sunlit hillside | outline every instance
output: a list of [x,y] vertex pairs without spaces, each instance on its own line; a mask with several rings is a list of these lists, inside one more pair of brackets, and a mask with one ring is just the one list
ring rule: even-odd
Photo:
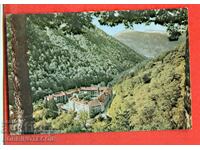
[[148,62],[144,65],[137,71],[125,75],[115,84],[113,88],[115,96],[113,100],[112,104],[109,110],[109,115],[111,115],[113,120],[112,119],[111,125],[114,130],[122,131],[127,130],[140,130],[181,129],[185,129],[190,127],[190,117],[191,113],[190,108],[190,100],[188,95],[188,91],[189,87],[186,83],[186,76],[185,71],[186,67],[185,56],[185,45],[182,44],[180,47],[172,51],[165,53],[158,57]]

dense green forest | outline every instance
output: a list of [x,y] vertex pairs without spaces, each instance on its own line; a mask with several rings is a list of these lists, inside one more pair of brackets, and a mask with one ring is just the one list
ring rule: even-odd
[[[191,109],[189,79],[189,70],[188,45],[186,43],[185,33],[187,32],[187,9],[176,9],[174,10],[124,11],[118,12],[78,13],[64,13],[24,15],[26,36],[28,45],[24,44],[24,57],[28,57],[27,61],[28,67],[24,67],[29,73],[31,92],[31,105],[33,99],[33,110],[31,113],[34,120],[34,127],[35,133],[44,133],[48,132],[55,133],[78,132],[126,131],[133,130],[150,130],[173,129],[186,129],[191,127]],[[111,102],[108,108],[104,113],[104,118],[101,113],[91,119],[86,112],[78,113],[72,110],[60,111],[55,101],[51,101],[46,104],[43,100],[44,96],[61,91],[65,91],[83,86],[98,85],[109,86],[113,90]],[[142,33],[128,33],[115,37],[110,36],[106,33],[92,24],[92,16],[98,17],[100,25],[116,26],[114,25],[123,24],[127,27],[131,27],[135,24],[145,23],[147,25],[153,22],[167,27],[168,34]],[[15,56],[12,49],[17,43],[12,35],[17,35],[12,28],[17,27],[16,22],[11,22],[11,16],[7,16],[8,73],[9,89],[9,101],[16,111],[23,110],[26,104],[16,106],[16,101],[14,95],[13,80],[18,76],[16,69],[13,64],[17,65],[17,61],[13,62],[15,58],[21,59],[18,54],[19,49],[15,48]],[[18,102],[26,102],[26,97],[20,97],[20,89],[26,85],[21,85],[16,81],[23,80],[23,78],[19,78],[14,81],[15,88],[19,88],[18,95]],[[16,67],[23,67],[23,63]],[[21,119],[26,116],[21,114]],[[25,87],[22,92],[26,92]],[[16,15],[13,19],[17,19]]]
[[57,117],[49,116],[48,109],[44,107],[42,102],[34,105],[34,118],[36,119],[35,128],[39,130],[52,130],[52,132],[92,132],[115,131],[144,130],[153,130],[176,129],[186,129],[191,127],[191,104],[188,91],[189,85],[187,84],[185,71],[186,63],[185,59],[186,49],[185,43],[183,43],[173,51],[166,52],[152,60],[149,60],[120,74],[114,81],[112,81],[114,97],[111,106],[108,110],[108,114],[111,118],[111,120],[107,119],[95,118],[90,121],[90,126],[86,127],[86,123],[89,118],[83,112],[81,115],[80,120],[73,119],[77,116],[75,112],[63,113]]
[[[81,33],[71,33],[63,32],[62,23],[60,28],[51,28],[50,24],[45,24],[38,23],[35,19],[48,22],[50,19],[45,16],[36,16],[32,15],[28,16],[27,33],[28,43],[29,49],[28,53],[29,61],[28,63],[29,67],[30,80],[33,102],[41,99],[46,95],[60,91],[81,86],[89,86],[92,84],[97,84],[103,82],[106,84],[121,72],[132,67],[138,63],[145,59],[145,57],[138,54],[128,47],[118,41],[101,30],[95,27],[84,27]],[[12,67],[11,62],[12,58],[11,51],[11,43],[8,39],[9,61],[9,68],[10,90],[12,91]],[[11,30],[9,26],[9,17],[8,19],[8,38],[10,39]],[[14,92],[10,92],[10,98],[13,99],[12,93]]]
[[113,119],[111,123],[113,128],[120,131],[127,130],[140,130],[175,129],[184,129],[190,127],[190,120],[189,116],[191,115],[190,106],[190,99],[187,92],[188,92],[189,86],[186,82],[186,63],[185,59],[186,53],[186,47],[185,42],[175,50],[165,53],[154,59],[148,62],[144,65],[134,72],[128,73],[121,78],[113,87],[115,95],[109,113]]

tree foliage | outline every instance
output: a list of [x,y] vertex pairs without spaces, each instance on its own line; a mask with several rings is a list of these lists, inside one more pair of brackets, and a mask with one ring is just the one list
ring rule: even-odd
[[147,10],[139,10],[129,11],[131,10],[125,11],[113,11],[99,12],[95,13],[95,16],[99,18],[98,20],[102,26],[103,25],[115,26],[119,24],[123,24],[128,28],[134,27],[134,24],[140,24],[145,23],[146,25],[150,25],[150,23],[153,23],[161,25],[166,26],[168,31],[170,35],[170,40],[177,40],[178,38],[181,34],[183,29],[185,30],[186,25],[187,27],[188,21],[187,10],[186,8],[183,8],[179,9],[161,9],[155,10],[157,9]]
[[94,28],[93,24],[91,24],[92,18],[91,14],[89,13],[56,13],[54,14],[44,14],[30,15],[28,16],[28,20],[31,23],[38,25],[41,30],[46,30],[44,29],[49,28],[55,30],[59,30],[63,32],[61,33],[68,34],[72,34],[70,33],[77,34],[84,33],[84,28]]
[[[107,84],[114,76],[144,59],[144,58],[127,47],[110,37],[108,35],[96,28],[91,28],[92,24],[88,22],[88,26],[84,25],[84,28],[80,27],[84,33],[75,33],[70,30],[64,33],[64,29],[60,27],[64,20],[70,24],[65,27],[78,25],[69,21],[71,20],[76,20],[76,17],[87,18],[87,14],[72,14],[68,15],[64,14],[40,15],[29,15],[27,27],[28,36],[29,50],[28,54],[30,59],[28,63],[31,82],[32,94],[34,101],[42,98],[46,95],[76,87],[85,86],[89,86],[92,84],[97,84],[103,81]],[[85,22],[90,19],[79,19],[80,23]],[[51,28],[50,22],[56,23]],[[66,19],[67,16],[69,20]],[[60,25],[58,22],[59,19]]]
[[[35,111],[34,116],[36,129],[61,130],[58,132],[81,132],[120,131],[137,130],[186,128],[185,123],[184,105],[183,101],[185,89],[184,90],[185,80],[184,70],[185,64],[184,59],[183,48],[162,55],[154,60],[145,62],[139,65],[137,65],[146,59],[134,51],[108,35],[96,27],[91,23],[92,19],[92,13],[67,13],[63,14],[56,13],[54,14],[28,15],[26,27],[28,46],[28,63],[32,95],[33,101],[38,101],[47,95],[77,87],[102,83],[103,86],[110,85],[114,85],[115,96],[108,113],[113,117],[111,121],[104,121],[97,120],[88,126],[88,115],[84,113],[78,115],[74,112],[64,112],[58,116],[58,109],[54,101],[50,102],[46,108],[43,105],[35,107]],[[130,28],[137,24],[144,23],[148,25],[152,23],[158,24],[166,26],[171,36],[171,40],[177,39],[183,29],[187,27],[187,9],[172,9],[168,10],[123,11],[93,13],[99,20],[100,24],[104,25],[115,26],[123,23],[126,27]],[[8,42],[9,62],[8,69],[9,79],[13,78],[13,67],[11,62],[12,58],[11,36],[10,23],[8,17]],[[10,92],[13,92],[12,86],[9,86]]]
[[186,79],[185,68],[186,64],[185,59],[185,49],[186,51],[185,43],[184,43],[174,51],[167,52],[154,59],[147,62],[142,66],[138,70],[134,68],[134,72],[127,72],[123,75],[113,87],[113,89],[116,95],[115,96],[108,112],[112,117],[111,126],[112,124],[112,130],[117,131],[136,130],[146,130],[181,129],[185,129],[190,127],[190,120],[186,116],[191,114],[190,109],[185,108],[190,107],[185,85],[186,83]]

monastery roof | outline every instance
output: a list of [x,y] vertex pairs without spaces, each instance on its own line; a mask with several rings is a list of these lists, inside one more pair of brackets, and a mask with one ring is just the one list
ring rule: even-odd
[[56,93],[52,95],[54,96],[65,96],[66,94],[66,93],[62,91],[63,92]]
[[99,88],[101,95],[96,98],[98,99],[94,100],[94,99],[92,100],[91,98],[91,101],[83,100],[78,99],[70,96],[71,98],[71,100],[81,103],[92,105],[95,105],[99,103],[104,103],[105,99],[105,96],[112,93],[112,89],[107,87],[102,87],[93,86],[89,87],[82,87],[78,89],[74,89],[69,91],[63,92],[63,91],[50,95],[46,96],[46,98],[51,99],[55,98],[53,97],[58,97],[68,95],[72,95],[74,93],[78,93],[80,91],[97,91],[98,89]]
[[90,87],[81,87],[80,90],[83,91],[97,91],[99,87],[99,90],[104,91],[109,89],[111,88],[106,87],[102,87],[92,86]]
[[97,91],[98,89],[98,87],[94,86],[90,87],[81,87],[80,90],[83,91]]
[[45,97],[49,99],[53,99],[54,97],[65,96],[66,94],[66,93],[62,91],[63,92],[56,93],[51,95],[45,96]]

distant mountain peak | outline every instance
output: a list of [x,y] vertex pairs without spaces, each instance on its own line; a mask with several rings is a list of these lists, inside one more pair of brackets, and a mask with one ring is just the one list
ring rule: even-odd
[[143,31],[139,31],[132,29],[128,29],[124,30],[115,34],[114,37],[118,36],[125,33],[155,33],[168,35],[168,33],[166,32],[161,31],[157,30],[149,30]]
[[168,39],[168,33],[166,32],[162,32],[153,30],[145,31],[135,31],[131,29],[129,29],[118,33],[114,36],[115,38],[135,51],[140,54],[147,57],[153,57],[157,56],[163,52],[168,51],[173,49],[179,45],[181,41],[182,41],[186,38],[184,36],[180,37],[181,38],[177,41],[170,42]]

